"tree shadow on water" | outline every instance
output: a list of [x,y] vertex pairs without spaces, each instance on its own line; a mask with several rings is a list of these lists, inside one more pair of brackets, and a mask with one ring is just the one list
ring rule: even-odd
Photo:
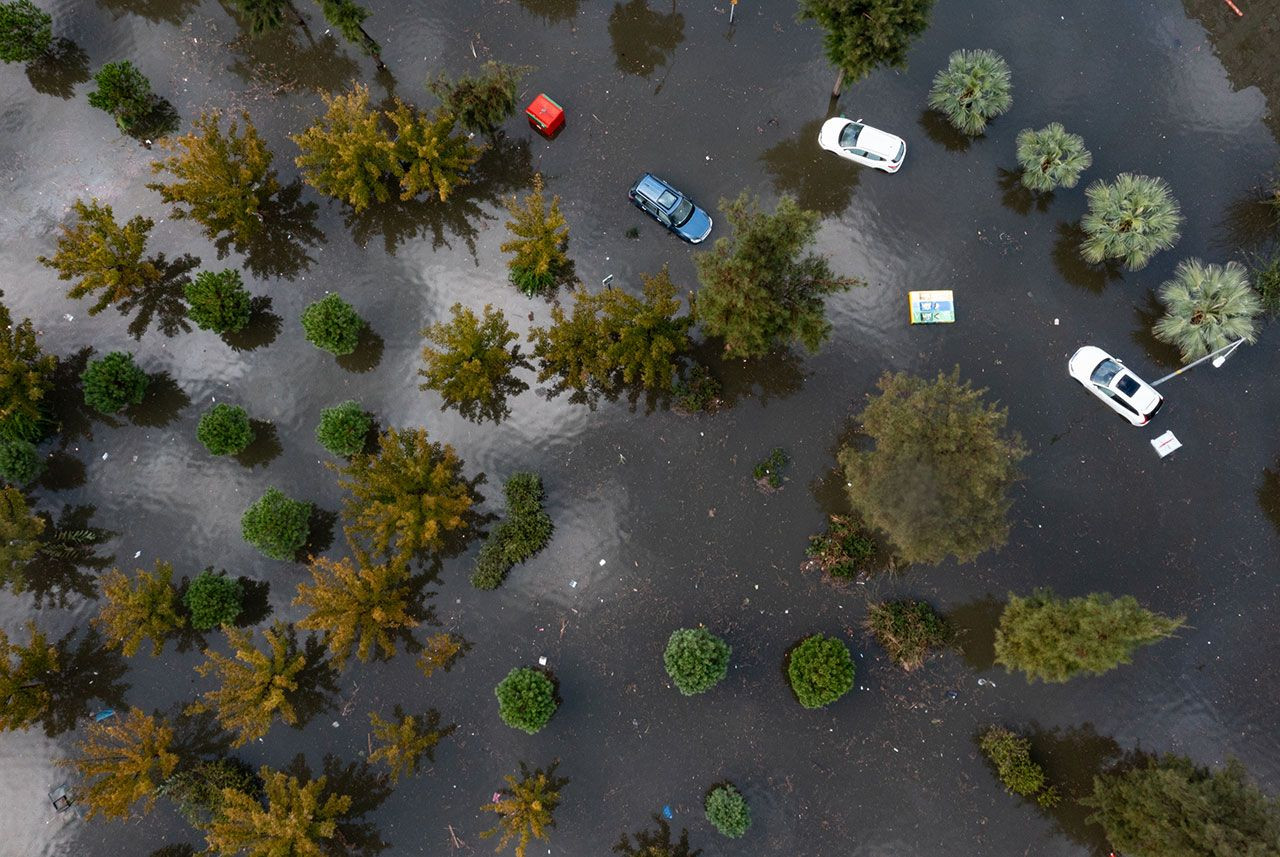
[[238,332],[222,334],[223,341],[235,351],[252,351],[271,344],[278,336],[282,328],[283,319],[272,311],[273,302],[271,297],[259,295],[250,299],[250,322]]
[[1229,203],[1226,208],[1224,218],[1218,226],[1221,236],[1214,244],[1228,252],[1258,248],[1280,238],[1280,214],[1268,201],[1265,189],[1260,187],[1253,189],[1246,195]]
[[778,352],[767,357],[753,360],[723,359],[721,345],[716,341],[704,341],[696,344],[691,354],[694,359],[706,366],[721,383],[722,408],[733,408],[740,399],[757,399],[761,405],[767,405],[771,398],[787,398],[800,390],[806,377],[802,358],[790,349]]
[[45,467],[39,481],[40,486],[51,491],[70,490],[84,485],[87,479],[87,471],[84,463],[74,456],[63,450],[54,450],[45,458]]
[[578,14],[581,0],[519,0],[520,5],[527,11],[544,19],[549,23],[554,23],[573,20]]
[[919,117],[918,124],[932,142],[942,146],[947,152],[966,152],[973,143],[975,139],[954,128],[944,115],[935,110],[926,108]]
[[684,39],[684,16],[676,11],[666,13],[649,9],[648,0],[629,0],[625,3],[615,3],[607,24],[617,69],[626,74],[648,77],[658,67],[669,63],[676,49]]
[[367,373],[377,367],[381,360],[385,346],[385,340],[367,323],[360,332],[356,348],[352,353],[336,357],[337,364],[344,370],[359,374]]
[[138,405],[129,407],[126,414],[134,425],[148,427],[161,428],[171,425],[185,408],[190,405],[190,397],[166,370],[150,375],[145,397]]
[[995,665],[994,643],[996,630],[1006,602],[991,595],[987,595],[982,598],[954,607],[947,612],[947,618],[959,634],[959,648],[966,663],[974,670],[980,672],[990,669]]
[[191,15],[199,4],[201,0],[97,0],[98,5],[109,12],[116,18],[124,14],[131,14],[139,16],[156,23],[165,23],[180,26],[190,19]]
[[59,448],[64,450],[79,439],[93,439],[93,423],[100,422],[112,427],[120,427],[121,423],[99,412],[85,403],[80,381],[80,377],[87,367],[94,351],[92,347],[86,346],[68,356],[59,359],[53,374],[53,383],[49,398],[52,419],[57,427]]
[[[391,788],[385,775],[376,771],[366,761],[344,762],[332,753],[324,755],[320,775],[326,779],[325,791],[320,798],[322,803],[329,794],[346,795],[352,799],[349,809],[338,822],[333,841],[326,844],[326,852],[333,855],[354,855],[358,857],[372,857],[389,847],[372,822],[360,821],[361,817],[377,810],[391,794]],[[303,754],[298,754],[282,771],[303,781],[312,781],[316,776]]]
[[257,36],[246,33],[225,45],[235,57],[230,66],[232,73],[244,80],[250,90],[259,90],[268,95],[309,91],[332,93],[349,88],[352,81],[360,76],[360,65],[331,34],[310,40],[291,20],[278,30]]
[[688,840],[688,830],[682,828],[678,840],[673,842],[671,828],[666,820],[655,814],[653,818],[655,829],[637,832],[630,835],[624,833],[618,843],[612,847],[612,852],[627,857],[650,857],[650,855],[664,855],[664,857],[699,857],[702,849],[692,849]]
[[1168,368],[1176,368],[1183,364],[1179,350],[1175,346],[1157,339],[1153,332],[1153,327],[1157,320],[1165,314],[1165,308],[1159,301],[1154,291],[1148,290],[1141,305],[1135,306],[1134,311],[1137,325],[1130,335],[1133,342],[1138,345],[1149,359],[1157,365]]
[[265,467],[282,453],[283,449],[276,426],[272,422],[256,419],[250,419],[250,426],[253,432],[253,440],[244,450],[232,456],[239,464],[251,470],[259,466]]
[[73,630],[55,644],[60,671],[50,679],[48,686],[51,696],[51,703],[40,722],[47,736],[54,737],[75,728],[79,720],[94,713],[89,702],[96,700],[106,707],[126,709],[125,696],[129,686],[121,681],[128,668],[123,658],[116,652],[102,645],[102,639],[96,630],[90,629],[74,646],[72,641],[77,632]]
[[127,315],[137,310],[137,315],[128,325],[128,331],[135,340],[140,340],[154,320],[159,331],[167,337],[173,337],[180,333],[190,332],[192,328],[186,317],[185,287],[191,280],[189,273],[199,265],[201,260],[187,253],[168,261],[162,253],[149,260],[160,270],[160,277],[140,292],[118,302],[116,306],[121,315]]
[[255,580],[242,575],[237,578],[244,594],[240,611],[235,623],[237,627],[242,628],[252,627],[262,622],[271,615],[272,611],[269,599],[270,586],[268,581]]
[[1046,212],[1053,199],[1052,192],[1042,193],[1031,190],[1022,183],[1022,169],[1010,170],[997,166],[997,183],[1001,191],[1001,201],[1004,206],[1018,214],[1025,216],[1034,208],[1039,213]]
[[95,527],[91,523],[97,507],[90,505],[71,505],[63,508],[55,520],[46,513],[40,513],[47,524],[39,539],[39,552],[21,568],[22,588],[31,594],[37,607],[66,607],[71,596],[89,599],[97,599],[96,574],[112,565],[115,556],[99,554],[99,545],[118,534],[111,531]]
[[335,539],[335,528],[338,517],[337,513],[324,509],[313,503],[311,507],[311,513],[308,521],[309,531],[307,541],[299,551],[299,556],[304,558],[323,555],[332,547]]
[[1050,254],[1055,268],[1063,279],[1074,286],[1097,295],[1102,294],[1110,283],[1124,278],[1120,268],[1111,262],[1093,266],[1086,262],[1081,255],[1080,246],[1087,236],[1077,222],[1059,222],[1056,227],[1057,236]]
[[72,40],[62,37],[55,37],[46,53],[26,66],[26,75],[33,89],[39,93],[58,97],[66,100],[75,97],[75,86],[90,80],[88,54]]
[[1265,516],[1276,530],[1280,534],[1280,458],[1278,458],[1272,468],[1265,468],[1262,473],[1261,482],[1256,490],[1256,495],[1258,503]]
[[835,156],[817,146],[816,141],[824,119],[817,119],[810,122],[760,155],[776,192],[793,195],[802,208],[817,211],[824,216],[838,216],[848,207],[861,178],[863,167]]
[[220,260],[233,251],[244,256],[245,268],[257,279],[279,278],[292,281],[303,271],[308,270],[315,259],[307,253],[309,249],[324,243],[325,235],[315,224],[319,207],[316,202],[301,202],[303,184],[296,177],[292,182],[282,187],[261,206],[262,227],[249,241],[237,242],[229,234],[218,237],[214,243]]

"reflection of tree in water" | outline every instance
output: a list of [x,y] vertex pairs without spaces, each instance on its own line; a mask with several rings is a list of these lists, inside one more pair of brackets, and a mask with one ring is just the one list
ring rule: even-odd
[[74,630],[56,643],[59,672],[50,678],[47,687],[51,695],[50,706],[40,721],[47,736],[53,737],[75,728],[79,719],[92,715],[90,701],[97,700],[107,707],[125,709],[124,697],[129,687],[120,680],[127,671],[127,665],[118,653],[103,646],[101,636],[92,629],[76,644],[72,645]]
[[965,152],[972,144],[974,139],[957,130],[947,119],[943,114],[932,109],[925,109],[917,122],[932,142],[943,146],[946,151],[953,152]]
[[236,57],[229,69],[249,85],[265,90],[264,94],[273,96],[283,92],[310,90],[331,93],[347,89],[360,72],[359,65],[330,34],[315,40],[305,41],[306,34],[290,23],[277,30],[258,36],[244,34],[227,45]]
[[128,332],[139,341],[155,319],[158,330],[168,337],[172,337],[181,332],[190,332],[192,328],[186,318],[185,287],[190,281],[189,273],[199,265],[200,260],[188,253],[169,261],[162,253],[149,260],[161,271],[159,279],[146,285],[144,289],[117,303],[117,309],[124,316],[136,311],[138,315],[128,324]]
[[806,124],[799,130],[764,152],[760,157],[771,177],[775,192],[793,195],[802,208],[816,211],[825,216],[840,215],[849,204],[861,177],[863,167],[838,157],[820,148],[816,143],[823,120],[817,119]]
[[1171,369],[1181,366],[1183,362],[1178,348],[1172,344],[1161,341],[1154,336],[1153,327],[1157,320],[1165,314],[1165,307],[1159,302],[1155,290],[1147,289],[1142,304],[1134,306],[1134,311],[1138,324],[1131,332],[1131,338],[1152,362]]
[[1280,531],[1280,459],[1277,459],[1272,468],[1263,470],[1261,483],[1258,487],[1256,493],[1258,502],[1263,512],[1279,533]]
[[620,840],[613,848],[613,852],[628,857],[652,857],[657,854],[666,857],[699,857],[702,849],[692,849],[689,844],[687,829],[682,829],[678,840],[673,842],[670,825],[662,818],[656,814],[652,817],[657,828],[647,831],[640,831],[631,835],[623,834]]
[[247,242],[235,242],[230,235],[221,236],[214,242],[220,259],[232,251],[245,256],[245,267],[257,280],[272,277],[294,280],[301,271],[308,269],[314,260],[308,253],[308,249],[324,242],[324,234],[315,224],[318,208],[315,202],[301,202],[302,182],[297,178],[283,187],[260,207],[263,224],[257,234]]
[[723,408],[733,408],[740,399],[758,399],[761,405],[767,405],[771,398],[785,398],[799,391],[805,379],[804,360],[790,349],[758,360],[722,360],[722,343],[718,340],[705,340],[695,344],[691,357],[709,369],[722,385],[720,396]]
[[958,643],[965,662],[975,671],[981,672],[993,668],[995,660],[994,645],[996,628],[1006,602],[990,594],[982,598],[954,607],[947,612],[947,618],[959,633]]
[[250,419],[250,426],[253,433],[253,440],[246,448],[232,456],[239,464],[251,470],[259,466],[265,466],[280,455],[283,451],[277,428],[273,423],[258,419]]
[[271,297],[259,295],[252,298],[250,302],[250,321],[244,328],[234,333],[227,333],[222,336],[223,341],[235,351],[251,351],[271,344],[279,334],[284,320],[272,311],[273,303]]
[[70,355],[60,358],[54,372],[54,380],[49,402],[53,422],[57,425],[60,446],[64,449],[81,439],[93,439],[92,427],[94,422],[103,422],[112,427],[118,427],[123,424],[111,417],[100,413],[85,403],[79,380],[93,354],[93,347],[86,346]]
[[70,596],[97,599],[96,576],[93,572],[99,572],[110,566],[115,558],[111,555],[100,555],[98,545],[117,534],[110,531],[94,527],[90,524],[97,507],[90,505],[65,506],[55,520],[46,513],[38,513],[47,523],[37,540],[39,545],[36,556],[14,570],[13,590],[31,593],[37,608],[48,606],[66,607]]
[[581,0],[519,0],[521,6],[530,12],[543,18],[552,23],[571,20],[577,16]]
[[1256,187],[1244,196],[1228,204],[1223,222],[1219,226],[1223,239],[1216,243],[1231,252],[1242,249],[1256,249],[1280,239],[1280,211],[1269,201],[1265,187]]
[[1045,212],[1053,198],[1052,192],[1040,193],[1031,190],[1022,183],[1023,172],[1020,168],[1013,170],[997,167],[997,181],[1001,191],[1001,202],[1007,208],[1023,216],[1028,215],[1033,207],[1040,213]]
[[150,375],[145,397],[140,404],[128,407],[127,414],[132,423],[139,426],[161,428],[168,426],[176,420],[180,412],[190,404],[190,398],[166,370]]
[[118,17],[124,14],[134,14],[156,23],[168,23],[178,27],[186,22],[199,4],[201,0],[97,0],[98,5]]
[[[350,808],[338,822],[334,840],[342,849],[341,853],[358,857],[372,857],[389,847],[372,822],[358,820],[363,816],[376,810],[392,793],[385,776],[363,761],[345,763],[333,754],[326,754],[323,760],[321,774],[326,780],[325,789],[320,798],[322,803],[329,794],[348,795],[351,799]],[[282,771],[304,781],[311,781],[316,777],[302,754],[298,754]]]
[[645,0],[630,0],[625,4],[615,2],[608,26],[617,68],[624,73],[647,77],[659,66],[667,64],[676,48],[684,39],[684,16],[678,12],[664,13],[651,10]]
[[346,226],[352,230],[353,240],[363,248],[374,235],[382,235],[387,254],[393,254],[400,245],[427,233],[431,234],[433,249],[450,246],[447,235],[462,239],[475,258],[479,224],[497,220],[488,209],[501,206],[503,196],[532,185],[533,170],[528,140],[502,137],[484,151],[472,170],[471,182],[455,190],[445,203],[435,198],[401,201],[396,199],[384,204],[374,204],[357,214],[348,208],[345,217]]
[[1071,285],[1096,294],[1101,294],[1110,282],[1122,279],[1122,272],[1113,262],[1107,262],[1101,265],[1090,265],[1081,257],[1080,246],[1087,236],[1077,222],[1059,222],[1056,227],[1058,236],[1052,248],[1051,255],[1054,266],[1062,277]]
[[71,40],[61,37],[55,37],[50,48],[42,57],[26,65],[26,73],[30,84],[37,92],[70,100],[75,96],[75,86],[89,80],[89,58],[86,52]]

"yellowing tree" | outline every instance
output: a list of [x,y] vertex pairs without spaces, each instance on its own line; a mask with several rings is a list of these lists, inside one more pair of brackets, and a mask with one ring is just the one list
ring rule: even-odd
[[60,673],[58,651],[32,621],[26,625],[31,639],[28,645],[11,644],[7,634],[0,629],[0,730],[13,730],[25,728],[44,716],[52,702],[52,695],[46,682]]
[[296,625],[301,629],[322,631],[335,664],[341,666],[353,650],[361,661],[368,661],[377,652],[389,658],[396,650],[393,635],[396,630],[417,627],[418,621],[413,618],[412,587],[405,562],[393,560],[380,564],[373,563],[367,553],[356,548],[356,564],[349,557],[336,561],[321,557],[313,558],[310,565],[312,582],[299,584],[294,605],[310,608],[309,614]]
[[256,797],[234,789],[225,789],[222,813],[213,818],[206,832],[210,852],[226,855],[246,854],[250,857],[326,857],[337,830],[337,822],[351,807],[351,796],[326,792],[327,779],[323,777],[303,783],[296,778],[263,766],[259,772],[264,784],[265,804]]
[[218,687],[203,694],[203,700],[188,707],[189,714],[212,710],[224,727],[237,733],[232,746],[240,746],[267,733],[276,715],[289,726],[297,723],[297,714],[289,698],[298,688],[298,676],[306,665],[306,656],[299,651],[292,631],[281,622],[277,622],[263,633],[268,648],[264,651],[253,647],[253,632],[230,629],[226,632],[235,657],[228,657],[210,649],[205,650],[206,662],[195,668],[203,676],[215,675],[221,683]]
[[138,569],[132,582],[118,569],[112,569],[102,577],[102,587],[106,602],[92,622],[103,632],[108,647],[120,647],[124,655],[131,657],[136,654],[143,640],[150,637],[152,645],[152,655],[159,655],[166,637],[172,632],[186,625],[186,619],[179,612],[177,593],[172,583],[173,568],[170,563],[156,560],[154,572]]
[[385,203],[391,198],[387,179],[396,173],[398,166],[393,157],[391,139],[379,113],[370,107],[368,87],[356,83],[350,93],[337,96],[323,95],[327,108],[326,114],[303,133],[289,137],[302,149],[294,163],[301,169],[304,181],[323,194],[347,201],[358,213],[374,201]]
[[506,203],[511,219],[504,224],[514,237],[500,246],[500,251],[514,254],[508,262],[511,282],[525,294],[531,296],[556,285],[568,268],[567,250],[569,235],[567,223],[559,208],[559,196],[553,196],[548,209],[545,199],[542,174],[535,174],[532,189],[521,204],[514,195]]
[[402,776],[416,774],[422,756],[433,762],[434,746],[453,728],[439,729],[439,714],[435,711],[419,716],[407,715],[397,706],[392,721],[383,720],[376,712],[370,712],[370,721],[374,739],[380,744],[368,757],[369,763],[383,762],[390,768],[390,781],[395,785]]
[[48,396],[53,387],[53,374],[57,366],[57,358],[43,353],[37,341],[33,325],[30,318],[14,325],[8,308],[0,302],[0,439],[38,442],[47,432],[46,406]]
[[161,271],[152,261],[142,259],[148,234],[154,223],[149,217],[135,216],[122,226],[116,223],[111,207],[93,199],[87,205],[80,199],[72,204],[78,220],[71,226],[63,225],[54,257],[37,257],[41,263],[58,271],[59,280],[78,280],[67,293],[68,298],[76,299],[101,291],[96,303],[88,309],[90,314],[97,314],[111,304],[139,296],[148,286],[161,278]]
[[163,720],[146,714],[133,707],[124,718],[89,724],[87,738],[79,744],[79,756],[65,764],[72,766],[85,782],[83,798],[89,809],[89,817],[99,814],[111,817],[128,818],[134,804],[143,800],[142,812],[147,813],[153,807],[157,790],[178,764],[178,756],[169,750],[173,739],[173,729]]
[[480,156],[481,150],[469,142],[466,137],[454,133],[456,119],[446,111],[437,111],[431,118],[398,100],[387,116],[395,126],[394,153],[402,171],[399,177],[401,188],[400,200],[409,200],[424,192],[434,194],[443,203],[455,189],[468,183],[467,173]]
[[498,826],[481,834],[483,839],[501,834],[496,850],[501,851],[514,840],[516,857],[525,857],[525,851],[532,840],[537,839],[545,841],[549,839],[549,829],[555,825],[554,812],[560,801],[560,789],[569,781],[555,776],[556,763],[545,770],[531,770],[521,761],[521,777],[518,781],[513,775],[504,776],[508,786],[500,790],[498,800],[481,807],[481,811],[495,812],[499,817]]

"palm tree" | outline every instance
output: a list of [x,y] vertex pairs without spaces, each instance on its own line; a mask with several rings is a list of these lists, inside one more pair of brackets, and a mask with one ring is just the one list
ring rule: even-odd
[[1001,56],[990,50],[957,50],[950,55],[947,67],[936,74],[928,99],[929,107],[943,113],[956,129],[969,136],[977,136],[983,133],[988,120],[1007,112],[1012,105],[1010,68]]
[[1167,311],[1153,326],[1153,334],[1159,339],[1178,347],[1184,362],[1189,362],[1238,340],[1255,341],[1257,334],[1257,318],[1264,308],[1258,294],[1251,288],[1245,267],[1230,261],[1225,266],[1203,263],[1196,258],[1179,263],[1173,278],[1162,285],[1158,296]]
[[1098,179],[1086,191],[1089,207],[1080,224],[1087,236],[1081,245],[1082,256],[1088,263],[1097,264],[1109,259],[1121,260],[1128,270],[1138,270],[1145,266],[1155,253],[1173,246],[1180,236],[1179,229],[1183,221],[1179,204],[1173,196],[1167,183],[1159,177],[1122,173],[1111,184]]
[[1072,188],[1078,183],[1080,174],[1092,164],[1092,154],[1085,148],[1082,136],[1067,132],[1061,124],[1054,122],[1039,130],[1024,129],[1017,135],[1016,146],[1017,158],[1023,170],[1021,183],[1032,191],[1049,192],[1058,187]]

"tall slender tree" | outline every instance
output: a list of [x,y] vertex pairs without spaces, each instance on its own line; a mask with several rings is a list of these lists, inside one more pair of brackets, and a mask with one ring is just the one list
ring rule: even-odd
[[233,789],[223,790],[224,801],[221,813],[213,818],[205,833],[210,852],[231,855],[245,854],[249,857],[325,857],[334,843],[338,822],[350,809],[353,797],[330,790],[325,776],[302,783],[295,777],[263,766],[259,772],[264,785],[265,799]]
[[880,65],[905,67],[907,50],[912,42],[928,25],[933,0],[799,0],[799,19],[816,21],[824,29],[824,51],[828,60],[837,70],[837,78],[832,90],[832,98],[839,96],[846,84],[858,82]]
[[106,602],[92,621],[102,631],[108,647],[119,647],[127,657],[135,655],[145,639],[151,639],[152,656],[159,655],[165,640],[171,633],[185,626],[187,620],[180,613],[177,591],[172,583],[173,568],[171,563],[156,560],[153,572],[138,568],[132,581],[118,569],[112,569],[103,576],[102,587]]
[[64,226],[57,242],[57,252],[51,257],[37,257],[41,263],[56,270],[60,280],[76,280],[66,295],[75,300],[100,291],[97,301],[89,310],[89,314],[97,314],[112,304],[139,296],[150,285],[161,279],[162,273],[154,262],[144,259],[147,237],[155,222],[138,214],[122,226],[116,222],[111,206],[92,199],[88,204],[76,199],[72,207],[77,216],[76,223]]
[[67,763],[74,768],[85,783],[82,796],[91,818],[96,814],[123,819],[128,818],[134,805],[141,801],[144,815],[153,807],[158,788],[176,768],[179,758],[171,749],[174,730],[162,719],[148,715],[133,707],[124,717],[89,724],[87,737],[79,744],[79,755]]
[[381,57],[381,47],[368,33],[363,26],[363,22],[370,14],[369,10],[350,0],[319,0],[323,15],[329,24],[338,30],[350,42],[359,46],[363,52],[371,57],[379,70],[385,71],[387,67]]
[[7,306],[0,302],[0,440],[36,442],[48,432],[48,397],[54,386],[53,375],[57,366],[57,357],[44,353],[38,344],[36,332],[30,319],[23,319],[20,323],[14,324]]
[[535,174],[532,189],[521,204],[514,195],[505,203],[512,218],[504,224],[513,237],[499,247],[501,251],[514,254],[508,262],[511,282],[525,294],[531,296],[556,285],[562,278],[569,266],[567,251],[569,231],[566,221],[559,208],[559,196],[553,196],[548,207],[545,200],[542,174]]
[[516,857],[525,857],[526,849],[533,840],[549,841],[549,829],[555,826],[554,813],[561,800],[560,791],[568,781],[555,775],[558,762],[545,769],[529,769],[525,762],[520,762],[520,779],[512,775],[504,776],[507,786],[499,791],[494,801],[481,807],[482,811],[495,813],[498,817],[498,825],[480,835],[484,838],[500,835],[497,851],[501,851],[514,841]]
[[313,582],[299,584],[294,606],[307,607],[309,614],[296,624],[300,629],[323,631],[333,664],[340,668],[353,652],[364,663],[376,655],[390,657],[395,654],[394,633],[418,626],[418,621],[414,618],[413,589],[408,568],[403,561],[391,560],[381,563],[375,563],[367,553],[355,546],[355,563],[348,557],[337,561],[322,557],[313,557],[309,566]]
[[299,650],[292,630],[279,621],[264,631],[265,652],[253,646],[253,632],[227,628],[227,637],[233,652],[232,658],[210,649],[205,650],[206,661],[195,668],[201,676],[215,676],[220,682],[219,686],[203,694],[203,700],[188,707],[190,714],[212,710],[224,727],[237,733],[232,746],[240,746],[266,734],[276,716],[289,725],[297,723],[297,714],[290,698],[298,688],[298,676],[306,666],[306,656]]
[[392,784],[397,783],[401,777],[416,774],[422,758],[432,761],[435,746],[453,727],[440,728],[438,713],[433,711],[425,715],[407,715],[397,706],[391,721],[382,719],[375,711],[369,714],[372,733],[379,746],[367,757],[370,763],[386,763]]

